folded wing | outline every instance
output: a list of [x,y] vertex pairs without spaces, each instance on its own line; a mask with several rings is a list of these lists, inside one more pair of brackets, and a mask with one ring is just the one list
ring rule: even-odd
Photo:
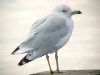
[[33,28],[30,33],[27,39],[23,42],[22,43],[20,46],[18,46],[12,54],[18,54],[27,52],[28,53],[19,63],[20,66],[29,62],[37,58],[47,54],[51,52],[54,52],[52,51],[57,49],[56,46],[62,38],[66,36],[68,32],[69,29],[66,24],[66,20],[64,18],[54,17],[50,16],[52,17],[45,18],[47,19],[42,20],[42,22],[38,23],[38,22],[36,23],[40,25],[33,27]]
[[31,30],[28,35],[20,45],[10,54],[20,54],[33,50],[33,47],[31,45],[32,42],[36,36],[39,32],[36,31],[36,30],[40,25],[46,21],[47,17],[43,18],[35,22],[32,26]]

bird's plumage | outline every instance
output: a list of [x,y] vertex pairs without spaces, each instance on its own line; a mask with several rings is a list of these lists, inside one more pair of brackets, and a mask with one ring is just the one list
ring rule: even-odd
[[[31,61],[37,58],[47,54],[50,53],[52,53],[56,51],[60,48],[65,45],[65,44],[69,39],[73,29],[73,23],[71,18],[69,17],[67,17],[69,12],[72,10],[68,7],[69,8],[64,8],[67,6],[62,6],[64,7],[59,7],[52,12],[51,14],[46,17],[35,22],[32,27],[30,32],[27,37],[15,50],[15,51],[12,52],[12,54],[17,54],[28,53],[19,63],[19,65],[22,65]],[[59,8],[59,11],[62,11],[60,12],[58,12],[58,11]],[[66,11],[63,11],[64,10]]]

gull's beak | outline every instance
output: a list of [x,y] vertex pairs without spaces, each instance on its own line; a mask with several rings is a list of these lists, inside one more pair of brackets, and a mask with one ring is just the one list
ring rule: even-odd
[[71,12],[71,15],[78,14],[82,14],[82,12],[78,10],[75,10]]

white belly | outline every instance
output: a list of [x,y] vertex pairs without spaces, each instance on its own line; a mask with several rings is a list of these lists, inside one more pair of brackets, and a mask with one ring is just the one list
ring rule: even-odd
[[56,46],[58,49],[65,45],[68,41],[72,33],[73,29],[73,23],[72,19],[67,19],[67,20],[66,24],[69,30],[68,34],[60,40]]
[[56,46],[57,49],[58,47],[58,49],[65,45],[68,41],[71,35],[71,33],[68,33],[67,35],[60,40]]
[[62,38],[54,48],[50,53],[50,54],[55,52],[62,47],[67,43],[71,35],[71,33],[69,33],[64,37]]

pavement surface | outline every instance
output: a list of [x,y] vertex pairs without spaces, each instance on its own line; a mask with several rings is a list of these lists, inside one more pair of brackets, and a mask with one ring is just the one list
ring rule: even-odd
[[37,73],[35,74],[29,74],[31,75],[100,75],[100,70],[62,70],[61,73],[57,73],[56,70],[53,74],[49,74],[51,73],[49,71]]

